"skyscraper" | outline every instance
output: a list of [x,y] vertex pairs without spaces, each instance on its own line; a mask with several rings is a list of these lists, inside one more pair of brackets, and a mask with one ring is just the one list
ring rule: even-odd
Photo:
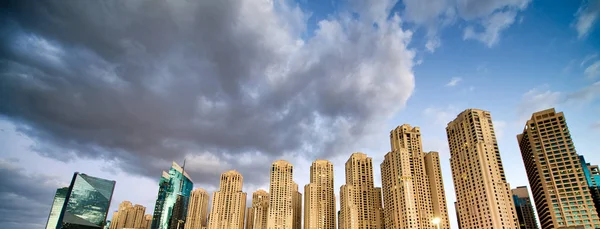
[[581,163],[582,169],[586,178],[587,184],[589,188],[596,210],[600,217],[600,170],[598,166],[599,165],[590,165],[592,164],[586,162],[584,156],[579,155],[579,158]]
[[153,216],[150,214],[146,214],[144,217],[144,225],[143,229],[151,229],[152,222]]
[[450,160],[458,208],[456,210],[459,216],[461,229],[491,228],[498,229],[515,229],[519,226],[509,186],[506,180],[490,113],[479,109],[467,109],[459,114],[446,128],[451,156]]
[[243,178],[241,174],[234,170],[230,170],[221,175],[219,191],[214,192],[213,196],[213,200],[208,229],[243,229],[244,225],[246,205],[246,193],[242,192]]
[[384,216],[385,228],[395,229],[422,228],[437,228],[432,221],[435,217],[440,219],[440,228],[449,228],[447,212],[438,154],[436,152],[424,153],[422,149],[421,133],[419,128],[405,124],[396,128],[390,132],[391,151],[385,155],[385,159],[381,165],[381,169],[384,198]]
[[439,218],[440,220],[439,224],[441,228],[445,228],[449,229],[450,227],[447,204],[446,200],[441,168],[439,154],[438,152],[430,152],[425,154],[425,167],[426,173],[428,177],[429,183],[429,187],[431,194],[431,200],[433,211],[433,218]]
[[114,213],[111,222],[110,229],[136,228],[144,228],[145,224],[144,220],[144,216],[146,208],[141,205],[135,205],[134,207],[130,201],[123,201],[119,206],[118,211]]
[[252,205],[248,211],[250,215],[246,217],[246,229],[266,229],[267,227],[269,199],[269,194],[264,190],[260,189],[253,193],[252,200]]
[[270,178],[270,197],[267,229],[292,229],[294,220],[293,215],[294,210],[293,207],[293,189],[293,166],[288,161],[280,160],[272,163]]
[[295,229],[301,229],[302,221],[302,195],[298,190],[298,185],[294,182],[292,185],[292,198],[293,218],[293,224],[292,228]]
[[360,228],[379,229],[381,225],[380,213],[381,205],[377,200],[377,190],[374,186],[372,159],[365,154],[361,153],[353,153],[345,164],[346,184],[342,186],[340,191],[341,199],[340,213],[342,229],[353,228]]
[[103,228],[106,223],[106,219],[108,212],[114,188],[116,182],[86,175],[87,174],[75,172],[70,185],[67,191],[65,199],[57,221],[56,228],[59,229],[82,228]]
[[188,198],[193,187],[193,182],[187,173],[177,163],[173,162],[171,167],[168,173],[163,171],[159,184],[159,189],[153,216],[152,229],[169,229],[171,224],[177,224],[181,218],[173,217],[173,214],[176,213],[175,216],[183,216],[179,211],[188,212],[185,206],[175,209],[178,198],[181,202],[183,197]]
[[335,229],[336,221],[336,212],[334,188],[333,164],[325,160],[315,160],[310,167],[310,183],[304,186],[304,229]]
[[68,187],[65,187],[57,189],[51,209],[47,223],[46,228],[47,229],[56,229],[60,215],[64,205],[64,202],[66,198],[69,189]]
[[207,219],[209,200],[209,196],[208,192],[201,188],[197,188],[192,191],[189,200],[188,210],[185,225],[185,229],[200,229],[208,226]]
[[511,190],[515,204],[515,206],[519,222],[519,229],[537,229],[539,228],[537,224],[536,218],[526,185],[525,186],[520,186]]
[[587,184],[585,174],[574,146],[563,112],[557,113],[553,108],[533,113],[531,119],[526,122],[523,132],[517,136],[520,149],[534,199],[542,229],[559,228],[569,226],[584,226],[588,228],[600,228],[600,222]]

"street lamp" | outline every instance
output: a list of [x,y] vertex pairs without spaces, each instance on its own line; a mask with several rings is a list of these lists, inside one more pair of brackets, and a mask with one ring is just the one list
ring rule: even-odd
[[441,219],[438,217],[434,217],[436,218],[433,218],[431,222],[435,225],[436,225],[437,229],[440,229],[440,225]]

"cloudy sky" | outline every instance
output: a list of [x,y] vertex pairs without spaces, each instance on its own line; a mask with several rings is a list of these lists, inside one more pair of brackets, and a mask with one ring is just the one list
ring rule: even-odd
[[600,163],[597,141],[600,135],[600,0],[427,0],[296,0],[135,0],[121,1],[7,0],[0,3],[0,144],[0,224],[13,229],[40,228],[45,224],[56,188],[68,185],[73,172],[77,171],[117,181],[111,212],[125,199],[146,206],[148,215],[152,213],[161,171],[169,169],[171,161],[184,162],[196,186],[215,192],[220,173],[235,168],[244,175],[244,190],[249,193],[259,188],[268,188],[268,167],[274,160],[287,159],[295,165],[294,179],[302,186],[308,183],[309,164],[316,159],[329,159],[335,164],[336,190],[344,182],[343,165],[352,152],[362,151],[373,157],[376,185],[380,184],[380,162],[389,149],[388,135],[391,129],[405,123],[421,127],[425,151],[440,151],[446,191],[452,224],[457,228],[453,204],[455,200],[445,133],[445,125],[464,109],[479,108],[491,111],[498,134],[501,153],[511,187],[528,185],[515,136],[533,112],[552,107],[565,112],[578,152],[594,163]]

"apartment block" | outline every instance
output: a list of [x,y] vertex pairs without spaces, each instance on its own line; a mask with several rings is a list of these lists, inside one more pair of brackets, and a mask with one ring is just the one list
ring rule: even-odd
[[569,227],[600,228],[600,223],[586,179],[585,175],[568,128],[565,117],[562,112],[557,113],[553,108],[533,113],[530,119],[526,121],[523,131],[517,138],[538,214],[541,228],[545,229]]
[[243,229],[244,225],[246,205],[246,193],[242,192],[243,178],[241,174],[235,170],[231,170],[221,174],[219,191],[213,192],[213,199],[208,226],[209,229]]
[[206,227],[208,226],[207,218],[208,214],[209,196],[208,192],[201,188],[197,188],[192,191],[190,196],[189,201],[187,216],[185,223],[185,229],[194,229]]
[[335,229],[336,221],[336,206],[334,190],[333,164],[331,162],[324,160],[315,160],[310,167],[310,183],[304,186],[304,229]]
[[340,190],[342,196],[340,199],[345,198],[341,201],[340,212],[341,218],[340,223],[343,229],[351,228],[370,229],[378,229],[382,226],[381,219],[381,202],[377,202],[377,190],[374,186],[372,159],[365,154],[361,153],[353,153],[345,165],[346,183]]
[[457,212],[459,217],[461,229],[479,229],[483,228],[506,229],[518,229],[518,221],[509,185],[506,180],[492,121],[491,114],[487,111],[476,109],[467,109],[459,114],[446,128],[451,156],[450,160],[457,202]]
[[288,162],[280,159],[272,164],[270,176],[270,190],[269,209],[267,225],[267,229],[293,229],[294,225],[294,214],[293,195],[296,190],[293,189],[293,166]]
[[519,222],[519,229],[539,229],[536,218],[532,203],[526,186],[521,186],[511,190],[515,204],[515,206]]

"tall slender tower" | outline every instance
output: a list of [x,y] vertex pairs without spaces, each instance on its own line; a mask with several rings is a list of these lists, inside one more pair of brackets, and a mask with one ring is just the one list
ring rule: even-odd
[[537,223],[536,218],[526,185],[525,186],[520,186],[511,190],[515,204],[515,206],[519,222],[519,229],[539,229]]
[[246,193],[242,192],[243,178],[239,172],[231,170],[221,174],[220,187],[219,191],[214,192],[212,207],[210,214],[209,229],[243,229],[244,225],[244,217],[246,206]]
[[451,156],[450,160],[457,200],[457,209],[462,229],[490,228],[501,229],[517,229],[518,223],[509,185],[506,180],[490,113],[479,109],[467,109],[459,114],[446,128]]
[[270,198],[269,203],[268,224],[267,229],[293,229],[293,192],[296,190],[293,190],[293,166],[288,161],[280,160],[272,163],[270,178]]
[[166,229],[170,227],[172,223],[178,224],[179,220],[172,220],[173,218],[186,217],[179,211],[173,211],[176,209],[184,210],[186,208],[180,204],[177,206],[178,199],[180,203],[183,197],[188,198],[193,187],[193,182],[189,176],[184,170],[184,168],[180,167],[177,163],[173,162],[169,172],[163,171],[159,184],[159,189],[156,201],[151,228],[154,229]]
[[422,149],[421,133],[419,128],[405,124],[398,127],[390,132],[391,152],[387,153],[381,167],[383,189],[385,228],[396,229],[407,229],[412,228],[435,229],[437,225],[432,222],[434,218],[439,218],[440,228],[449,229],[447,212],[438,154],[434,152],[424,153]]
[[252,205],[249,211],[249,215],[246,220],[246,229],[266,229],[267,227],[269,199],[269,194],[264,190],[260,189],[253,193],[252,200]]
[[298,185],[294,182],[292,185],[292,192],[293,220],[293,229],[301,229],[302,221],[302,195],[298,190]]
[[431,200],[432,206],[433,218],[439,218],[440,220],[439,224],[440,228],[449,229],[450,227],[447,204],[446,200],[441,168],[439,154],[438,152],[430,152],[425,154],[425,167],[426,175],[428,176],[430,193],[431,193]]
[[333,165],[332,163],[326,160],[315,160],[310,167],[310,183],[304,186],[304,196],[305,200],[304,205],[304,229],[335,229],[336,210],[334,188]]
[[382,204],[377,202],[377,191],[374,185],[372,159],[365,154],[361,153],[353,153],[345,165],[346,179],[346,183],[340,190],[343,200],[340,207],[342,229],[353,228],[360,228],[379,229],[381,225],[380,212]]
[[517,136],[518,142],[534,199],[542,229],[558,228],[569,226],[585,226],[585,228],[600,228],[600,221],[594,207],[591,195],[587,186],[586,179],[576,151],[563,112],[557,113],[553,108],[534,113],[526,123],[523,132]]
[[190,196],[190,200],[188,208],[187,217],[185,224],[185,229],[193,229],[206,227],[208,226],[207,222],[207,218],[209,201],[209,195],[207,191],[201,188],[197,188],[192,191]]

